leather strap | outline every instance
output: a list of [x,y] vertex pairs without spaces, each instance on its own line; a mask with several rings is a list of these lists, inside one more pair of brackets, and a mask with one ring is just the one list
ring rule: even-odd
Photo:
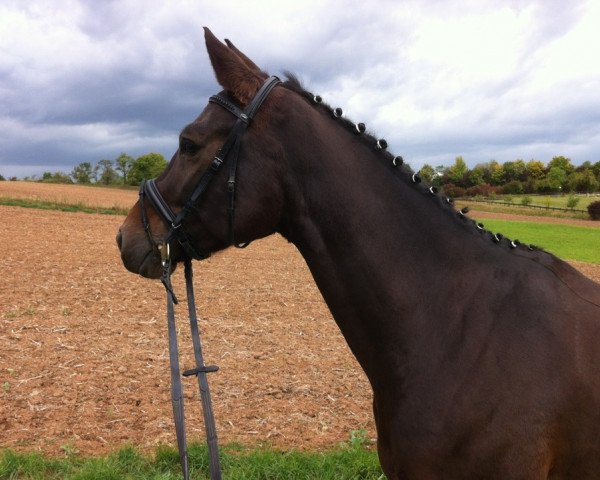
[[146,181],[145,189],[147,194],[152,200],[155,207],[166,222],[171,225],[176,217],[174,213],[163,198],[156,186],[154,178],[150,180]]
[[190,370],[184,371],[183,375],[186,376],[196,375],[198,381],[207,441],[211,476],[211,480],[221,480],[221,473],[216,428],[209,387],[207,373],[218,371],[218,367],[212,365],[206,366],[204,362],[200,337],[196,312],[195,299],[193,287],[193,277],[192,264],[190,259],[185,261],[185,271],[186,287],[191,334],[193,344],[196,367]]
[[219,95],[214,95],[209,98],[209,102],[217,104],[228,110],[233,114],[240,119],[244,121],[248,121],[249,120],[247,116],[242,109],[237,106],[228,99],[223,96]]
[[184,480],[189,480],[189,470],[187,452],[187,445],[185,428],[184,402],[179,363],[179,358],[176,326],[174,308],[175,299],[170,284],[170,260],[167,260],[163,266],[163,276],[168,284],[168,286],[165,284],[167,295],[167,317],[169,344],[169,356],[171,379],[171,397],[174,422],[181,466],[183,471]]

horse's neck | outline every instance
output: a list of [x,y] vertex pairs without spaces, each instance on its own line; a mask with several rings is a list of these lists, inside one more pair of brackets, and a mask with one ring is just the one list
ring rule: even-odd
[[392,364],[407,361],[399,354],[405,349],[407,341],[418,342],[414,328],[427,335],[428,326],[420,324],[423,310],[435,302],[448,268],[460,257],[460,251],[470,239],[461,237],[460,221],[413,187],[395,176],[391,169],[362,146],[352,149],[344,149],[327,146],[318,139],[310,145],[321,145],[320,149],[302,157],[311,163],[302,165],[303,174],[290,183],[295,194],[286,229],[282,233],[295,244],[305,259],[322,294],[348,343],[372,382],[377,382],[374,371],[401,371]]

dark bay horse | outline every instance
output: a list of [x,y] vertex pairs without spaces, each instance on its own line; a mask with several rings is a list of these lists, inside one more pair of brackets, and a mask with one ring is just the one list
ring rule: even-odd
[[[227,248],[233,242],[247,242],[278,232],[295,245],[305,259],[343,335],[367,375],[373,389],[380,461],[388,479],[600,479],[600,287],[554,256],[488,232],[453,207],[447,199],[425,185],[371,136],[303,89],[292,77],[274,87],[239,143],[234,218],[229,215],[228,167],[219,171],[183,223],[195,250],[209,253]],[[165,171],[154,184],[175,214],[181,211],[237,120],[231,110],[211,101],[197,119],[181,131],[179,148]],[[127,269],[153,279],[163,273],[158,248],[168,231],[153,202],[135,204],[116,237]],[[241,108],[251,102],[268,76],[230,42],[223,44],[206,29],[206,45],[217,79],[223,88],[222,97]],[[175,241],[170,252],[175,263],[187,254]],[[141,224],[142,207],[152,232],[148,236]]]

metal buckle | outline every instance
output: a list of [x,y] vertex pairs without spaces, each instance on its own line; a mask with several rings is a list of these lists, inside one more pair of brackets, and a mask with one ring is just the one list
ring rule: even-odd
[[159,244],[158,247],[159,250],[161,255],[161,262],[163,267],[165,267],[166,263],[170,260],[170,248],[169,243],[163,241],[163,243]]
[[211,169],[215,172],[218,172],[220,168],[223,163],[223,159],[222,159],[217,156],[215,156],[213,160],[211,165]]

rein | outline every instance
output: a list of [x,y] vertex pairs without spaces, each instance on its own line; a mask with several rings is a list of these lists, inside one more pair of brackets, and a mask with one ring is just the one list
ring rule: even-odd
[[[171,243],[176,240],[184,251],[184,268],[189,319],[196,367],[183,372],[183,376],[196,376],[198,380],[207,440],[211,480],[221,480],[221,474],[216,429],[209,388],[207,374],[218,370],[217,366],[204,364],[198,325],[193,287],[192,259],[207,259],[211,254],[198,249],[182,224],[192,210],[196,208],[198,202],[225,162],[231,157],[229,175],[227,184],[228,200],[229,243],[241,249],[249,244],[236,244],[234,232],[235,204],[235,192],[237,165],[242,137],[254,116],[271,91],[281,81],[274,76],[267,79],[247,107],[242,110],[221,94],[210,97],[209,102],[219,105],[238,117],[224,144],[217,152],[210,166],[203,174],[190,197],[180,212],[175,214],[158,189],[154,179],[143,181],[139,191],[142,223],[150,244],[160,251],[163,270],[161,281],[166,289],[172,407],[181,466],[183,471],[184,480],[189,480],[189,469],[185,428],[184,404],[180,368],[174,305],[178,303],[171,284],[172,261],[170,250]],[[166,224],[169,230],[163,242],[157,245],[153,239],[145,207],[145,197],[150,198],[155,209]]]

